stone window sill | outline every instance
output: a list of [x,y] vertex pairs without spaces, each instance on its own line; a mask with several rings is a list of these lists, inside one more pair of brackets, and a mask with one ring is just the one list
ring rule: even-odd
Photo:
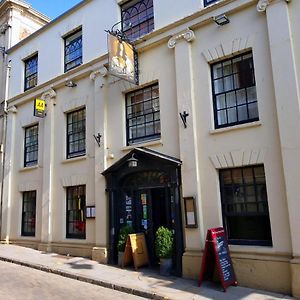
[[261,121],[254,121],[256,122],[247,123],[233,126],[222,128],[210,130],[210,132],[209,133],[213,135],[216,134],[238,130],[247,128],[258,127],[262,125]]

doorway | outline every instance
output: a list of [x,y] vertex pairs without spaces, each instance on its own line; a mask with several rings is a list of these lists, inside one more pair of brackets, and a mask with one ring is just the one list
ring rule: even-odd
[[[132,226],[135,232],[141,232],[145,233],[150,262],[152,266],[157,265],[158,260],[155,254],[154,242],[155,238],[155,233],[160,226],[165,226],[173,231],[175,243],[173,261],[173,274],[181,277],[182,267],[183,242],[181,203],[181,161],[170,156],[145,148],[135,148],[121,159],[102,173],[106,178],[108,197],[109,219],[109,228],[108,233],[109,237],[108,260],[108,264],[116,264],[118,255],[117,250],[117,240],[119,231],[123,226],[128,225]],[[128,160],[134,155],[139,164],[133,168],[128,167]]]
[[136,219],[134,223],[136,224],[135,228],[134,228],[136,232],[144,232],[146,239],[147,246],[149,255],[150,264],[153,266],[157,265],[159,260],[155,254],[155,234],[158,228],[162,226],[172,229],[171,214],[171,203],[170,194],[168,188],[163,188],[155,188],[143,189],[133,192],[136,196],[137,200],[137,212],[135,215]]

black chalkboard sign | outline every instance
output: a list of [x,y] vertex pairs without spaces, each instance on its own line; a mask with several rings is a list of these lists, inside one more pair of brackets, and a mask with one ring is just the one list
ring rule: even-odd
[[213,280],[213,271],[216,265],[220,281],[225,292],[227,287],[233,285],[237,285],[237,283],[229,250],[227,239],[223,228],[219,227],[220,228],[213,228],[208,230],[207,233],[205,246],[199,278],[199,287],[203,280]]

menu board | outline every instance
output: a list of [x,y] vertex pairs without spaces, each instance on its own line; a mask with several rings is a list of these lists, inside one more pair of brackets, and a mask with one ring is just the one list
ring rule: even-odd
[[216,265],[220,281],[225,292],[227,287],[233,285],[237,285],[237,282],[233,267],[232,261],[230,255],[227,239],[223,228],[219,227],[220,228],[213,228],[208,230],[207,233],[205,246],[199,278],[199,287],[203,280],[212,280],[214,268]]

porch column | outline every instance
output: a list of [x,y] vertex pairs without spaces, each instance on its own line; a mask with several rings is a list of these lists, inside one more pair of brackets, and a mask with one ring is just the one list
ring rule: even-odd
[[56,100],[56,92],[52,89],[47,90],[49,91],[44,92],[41,98],[46,101],[47,107],[47,113],[43,120],[44,124],[43,139],[44,137],[43,146],[43,175],[42,198],[42,204],[41,243],[39,246],[39,250],[50,252],[51,251],[52,235],[52,223],[54,218],[52,214],[53,198],[53,189],[54,163],[54,151],[55,147],[54,140],[54,121]]
[[[300,159],[300,105],[299,80],[297,76],[296,64],[293,46],[291,27],[289,16],[289,7],[288,2],[292,1],[276,0],[278,1],[259,1],[257,7],[258,11],[266,13],[269,41],[275,93],[275,99],[277,112],[284,176],[285,180],[287,204],[289,213],[289,219],[291,235],[292,249],[294,259],[291,261],[292,277],[292,290],[293,296],[300,297],[300,288],[299,284],[300,276],[300,223],[299,212],[300,206],[299,202],[300,188],[299,181]],[[293,6],[293,1],[290,5]]]
[[[194,86],[194,82],[192,66],[192,56],[191,52],[192,42],[195,38],[194,32],[189,29],[179,33],[171,38],[168,43],[168,47],[174,50],[175,60],[176,82],[178,117],[180,152],[180,158],[182,161],[182,187],[183,197],[191,196],[196,197],[198,221],[198,229],[185,229],[186,247],[185,251],[187,252],[195,250],[199,251],[199,247],[203,247],[204,228],[203,227],[202,208],[199,167],[199,152],[197,138],[197,129],[195,107]],[[185,270],[183,267],[183,274],[186,275]]]
[[1,239],[5,239],[8,244],[11,234],[11,221],[12,223],[11,215],[13,202],[12,201],[12,191],[14,187],[15,161],[15,150],[16,128],[16,118],[17,108],[14,106],[8,108],[7,113],[7,136],[5,148],[5,162],[3,178],[4,182],[3,187],[3,201],[1,223],[2,221],[1,234]]
[[92,256],[94,260],[104,263],[107,263],[107,248],[108,244],[107,237],[107,220],[108,218],[107,201],[105,189],[106,188],[105,179],[101,174],[107,167],[107,97],[108,88],[107,79],[108,70],[103,66],[90,74],[90,79],[94,81],[94,124],[94,132],[95,136],[101,136],[99,143],[99,146],[95,139],[95,203],[96,209],[95,228],[96,238],[95,236],[96,245],[93,249]]

